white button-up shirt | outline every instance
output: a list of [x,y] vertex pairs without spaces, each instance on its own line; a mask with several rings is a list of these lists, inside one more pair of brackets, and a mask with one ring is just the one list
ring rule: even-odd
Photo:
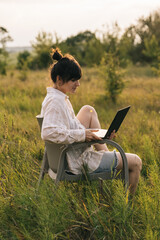
[[[42,139],[45,140],[51,141],[58,144],[71,144],[74,142],[85,142],[85,128],[79,121],[76,117],[71,104],[69,100],[69,97],[62,92],[52,87],[47,87],[47,94],[42,104],[41,115],[44,119],[43,120],[41,135]],[[87,164],[89,172],[91,172],[97,169],[100,163],[103,154],[102,150],[98,152],[94,151],[93,147],[85,148],[75,149],[74,148],[67,153],[67,159],[70,171],[71,171],[75,174],[78,174],[82,172],[82,166]]]

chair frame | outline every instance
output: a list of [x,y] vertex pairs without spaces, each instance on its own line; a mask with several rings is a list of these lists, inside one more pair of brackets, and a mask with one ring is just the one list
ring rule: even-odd
[[[57,144],[49,141],[45,141],[45,149],[42,162],[41,169],[38,182],[38,188],[39,186],[41,181],[44,177],[45,173],[49,173],[48,174],[55,182],[57,184],[61,181],[65,181],[74,182],[82,180],[89,180],[89,181],[101,179],[106,180],[117,178],[121,178],[124,182],[124,185],[126,192],[129,186],[129,175],[128,164],[126,156],[122,148],[119,144],[114,141],[107,139],[102,139],[104,140],[100,140],[88,142],[80,142],[67,145]],[[116,174],[116,171],[106,171],[98,173],[87,173],[77,174],[76,175],[68,171],[67,166],[67,162],[66,155],[67,151],[68,151],[74,148],[75,150],[82,147],[89,147],[92,145],[96,144],[96,143],[100,144],[104,144],[105,143],[110,145],[116,148],[119,152],[122,158],[123,166],[123,167],[120,173]],[[54,152],[52,152],[56,149],[55,146],[58,147],[59,155],[57,160],[58,160],[56,169],[51,168],[50,163],[53,162],[53,156]],[[41,128],[43,120],[43,118],[38,115],[37,117],[36,117],[40,127]]]

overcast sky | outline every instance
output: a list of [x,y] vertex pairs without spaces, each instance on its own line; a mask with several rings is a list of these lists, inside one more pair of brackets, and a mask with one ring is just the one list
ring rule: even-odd
[[75,35],[81,31],[90,30],[90,31],[101,30],[105,30],[106,25],[112,26],[112,24],[116,21],[122,29],[124,29],[132,24],[135,24],[140,17],[148,15],[155,10],[160,9],[160,0],[0,0],[0,26],[5,27],[9,32],[14,41],[7,44],[7,46],[30,46],[32,41],[34,41],[38,33],[42,31],[54,33],[56,32],[60,39],[64,39],[72,35]]

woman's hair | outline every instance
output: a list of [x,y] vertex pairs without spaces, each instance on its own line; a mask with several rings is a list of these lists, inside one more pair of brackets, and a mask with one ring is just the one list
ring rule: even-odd
[[52,59],[58,61],[52,65],[51,68],[51,78],[55,84],[58,75],[59,75],[64,83],[70,81],[70,80],[75,81],[81,78],[82,74],[81,68],[79,64],[75,59],[74,57],[68,54],[67,54],[63,56],[61,52],[57,47],[56,49],[52,49],[51,55]]

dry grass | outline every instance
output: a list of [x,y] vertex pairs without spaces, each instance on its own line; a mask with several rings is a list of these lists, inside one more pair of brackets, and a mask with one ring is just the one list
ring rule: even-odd
[[133,152],[138,154],[143,160],[143,167],[142,174],[134,202],[131,204],[127,204],[127,200],[123,191],[123,187],[120,181],[104,182],[104,192],[102,195],[98,190],[97,183],[91,183],[91,185],[81,184],[61,184],[57,189],[51,180],[46,177],[40,189],[39,194],[35,192],[39,171],[41,161],[44,149],[44,145],[40,137],[39,129],[35,116],[40,113],[41,103],[46,93],[46,86],[50,85],[49,75],[47,71],[27,72],[27,80],[23,82],[19,80],[19,72],[15,71],[9,72],[6,77],[1,77],[0,82],[0,198],[0,239],[25,239],[29,240],[38,239],[113,239],[160,239],[159,217],[160,205],[160,189],[159,185],[160,151],[160,78],[156,78],[151,76],[149,67],[145,68],[133,67],[129,69],[125,78],[126,82],[126,87],[117,100],[116,106],[111,102],[105,91],[105,83],[98,73],[97,69],[83,69],[83,77],[81,81],[81,85],[76,95],[69,96],[76,112],[85,104],[89,104],[95,107],[99,115],[102,127],[107,127],[118,109],[131,104],[131,108],[126,118],[117,135],[116,140],[123,147],[126,152]]

